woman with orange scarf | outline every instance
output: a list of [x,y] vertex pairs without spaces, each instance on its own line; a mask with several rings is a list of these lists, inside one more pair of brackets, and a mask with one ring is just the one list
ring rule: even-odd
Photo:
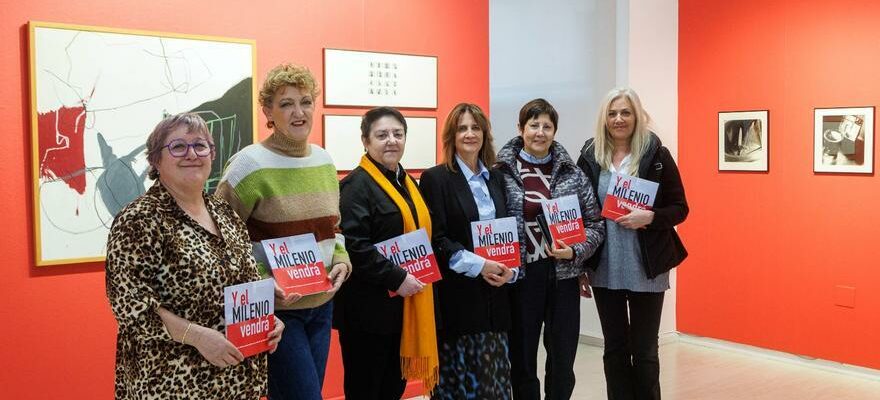
[[[361,123],[361,139],[366,151],[358,167],[342,180],[340,187],[341,230],[346,238],[346,245],[353,267],[352,274],[336,296],[334,310],[334,328],[338,328],[344,368],[344,389],[347,400],[367,399],[374,400],[400,399],[408,379],[421,380],[429,392],[438,380],[438,360],[432,288],[387,259],[375,248],[375,244],[418,229],[425,229],[431,236],[431,221],[429,211],[414,181],[400,165],[406,142],[406,121],[400,112],[391,107],[379,107],[366,112]],[[389,291],[398,293],[393,297],[389,296]]]

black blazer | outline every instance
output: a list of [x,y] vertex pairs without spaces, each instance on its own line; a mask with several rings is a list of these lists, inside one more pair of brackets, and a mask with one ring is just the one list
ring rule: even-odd
[[[449,269],[449,259],[456,252],[463,249],[473,251],[470,223],[479,220],[478,209],[469,186],[457,164],[452,172],[442,163],[425,171],[421,176],[420,187],[423,196],[431,211],[433,228],[432,244],[439,263],[443,279],[435,284],[436,294],[435,303],[438,329],[442,338],[452,338],[464,334],[507,331],[511,325],[510,294],[509,285],[493,287],[484,281],[482,277],[471,278]],[[490,171],[490,178],[487,185],[496,210],[496,218],[507,217],[505,192],[501,175],[495,171]]]
[[350,278],[343,284],[334,299],[333,326],[338,329],[380,334],[400,333],[402,327],[403,305],[402,296],[389,297],[388,290],[395,291],[406,278],[406,271],[390,262],[375,249],[374,244],[403,234],[403,220],[399,208],[366,171],[359,166],[340,182],[340,207],[341,217],[340,228],[345,238],[346,248],[353,267]]

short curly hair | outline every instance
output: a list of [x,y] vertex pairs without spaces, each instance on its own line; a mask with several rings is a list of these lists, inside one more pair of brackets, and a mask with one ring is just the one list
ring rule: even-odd
[[302,90],[304,89],[312,95],[313,99],[317,98],[320,92],[317,82],[308,68],[298,65],[289,63],[285,63],[277,66],[269,71],[259,93],[259,101],[262,107],[271,107],[274,96],[279,89],[285,86],[293,86]]

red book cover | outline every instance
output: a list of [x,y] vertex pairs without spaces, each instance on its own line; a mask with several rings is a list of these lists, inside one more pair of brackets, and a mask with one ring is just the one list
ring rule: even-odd
[[[442,279],[433,250],[425,230],[422,228],[373,245],[382,255],[396,265],[404,269],[425,284],[435,282]],[[389,291],[390,296],[395,297],[396,293]]]
[[474,253],[486,259],[492,260],[504,265],[509,268],[516,268],[521,265],[520,252],[520,245],[518,235],[516,217],[507,217],[505,218],[471,222],[471,227],[474,249]]
[[326,291],[332,288],[332,284],[328,279],[325,265],[314,235],[310,233],[306,234],[266,240],[261,242],[274,277],[285,294],[296,293],[303,295],[307,295]]
[[618,173],[613,173],[610,179],[603,205],[601,216],[613,220],[615,220],[631,211],[623,206],[628,205],[633,208],[651,210],[654,202],[659,183]]
[[586,235],[579,203],[578,199],[576,195],[569,195],[558,198],[547,200],[542,203],[543,210],[553,241],[562,240],[566,245],[570,245],[586,241]]
[[224,300],[226,331],[226,338],[246,357],[254,355],[269,350],[268,335],[275,328],[274,307],[274,284],[271,278],[258,281],[235,285],[224,288]]

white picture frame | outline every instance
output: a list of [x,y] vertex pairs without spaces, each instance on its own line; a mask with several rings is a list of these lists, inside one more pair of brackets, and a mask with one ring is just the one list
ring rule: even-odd
[[874,106],[868,107],[820,108],[814,109],[814,172],[869,174],[873,174],[874,120]]
[[368,107],[387,106],[399,108],[437,109],[438,57],[428,56],[324,48],[324,105],[344,107]]
[[[323,124],[323,141],[325,150],[330,154],[338,171],[343,172],[348,172],[356,168],[365,152],[361,139],[360,124],[363,117],[354,115],[339,115],[325,114]],[[432,117],[405,117],[407,124],[406,144],[403,157],[400,163],[408,171],[417,171],[426,169],[436,165],[437,155],[437,119]]]
[[769,168],[769,110],[754,110],[752,111],[723,111],[718,113],[718,171],[756,171],[767,172]]

